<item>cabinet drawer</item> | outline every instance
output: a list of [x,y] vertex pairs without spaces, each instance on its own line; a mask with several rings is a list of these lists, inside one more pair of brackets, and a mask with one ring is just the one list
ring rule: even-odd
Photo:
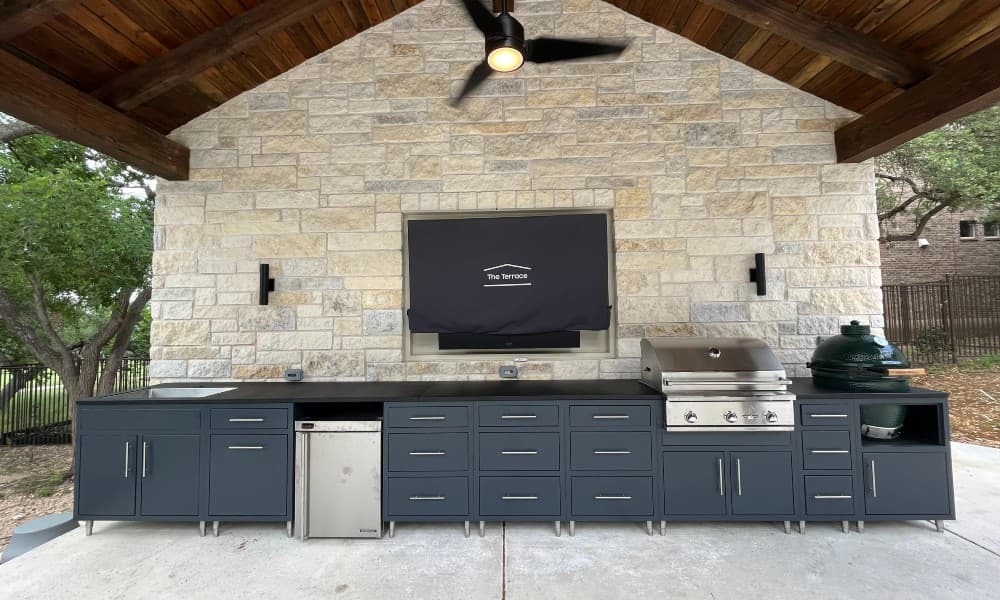
[[388,427],[393,428],[416,427],[465,427],[470,423],[469,414],[470,408],[466,406],[389,406],[386,410],[385,418]]
[[571,506],[573,515],[592,516],[650,516],[653,512],[653,482],[651,477],[574,477],[571,481]]
[[283,429],[289,426],[288,408],[217,408],[210,410],[210,423],[212,429]]
[[78,426],[81,432],[97,431],[126,430],[131,432],[175,430],[180,431],[199,431],[201,427],[201,410],[197,408],[159,408],[89,407],[80,407],[78,415]]
[[469,480],[465,477],[432,477],[428,478],[389,478],[387,492],[388,511],[390,515],[413,516],[466,516],[469,512]]
[[481,470],[524,470],[531,471],[560,470],[559,433],[480,433],[478,437],[479,441],[479,461]]
[[652,445],[651,434],[647,432],[571,432],[571,467],[575,469],[596,470],[643,470],[652,468]]
[[807,430],[802,432],[803,460],[803,468],[808,469],[850,469],[852,465],[850,437],[850,431],[815,431]]
[[469,433],[390,433],[387,442],[388,471],[452,471],[467,470],[469,465]]
[[806,512],[810,515],[854,515],[853,477],[849,475],[842,476],[805,476]]
[[479,405],[479,425],[483,427],[542,427],[557,426],[559,422],[559,407],[555,405],[517,405]]
[[561,500],[559,477],[481,477],[479,499],[481,516],[545,516],[556,517],[560,515]]
[[574,427],[626,427],[649,426],[651,422],[651,407],[641,405],[619,405],[591,406],[579,405],[570,407],[570,424]]
[[211,446],[209,494],[209,514],[217,516],[278,516],[287,514],[287,497],[290,483],[289,476],[288,435],[211,435]]
[[827,404],[805,403],[800,406],[800,423],[804,426],[846,426],[850,424],[850,412],[849,405],[845,403]]

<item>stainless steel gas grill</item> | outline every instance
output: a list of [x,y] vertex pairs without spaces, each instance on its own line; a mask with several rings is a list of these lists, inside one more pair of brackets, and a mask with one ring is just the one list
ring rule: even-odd
[[793,431],[795,395],[786,390],[790,382],[782,365],[768,346],[761,340],[754,338],[651,338],[641,340],[641,381],[665,394],[665,423],[667,431]]

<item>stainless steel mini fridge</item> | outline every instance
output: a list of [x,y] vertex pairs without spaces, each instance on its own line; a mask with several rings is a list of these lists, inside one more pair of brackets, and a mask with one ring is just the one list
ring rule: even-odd
[[296,448],[295,525],[297,536],[303,540],[310,538],[377,538],[382,536],[381,492],[381,421],[295,421]]

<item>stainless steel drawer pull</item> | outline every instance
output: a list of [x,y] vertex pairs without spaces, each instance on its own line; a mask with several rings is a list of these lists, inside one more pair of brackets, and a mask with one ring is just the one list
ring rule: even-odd
[[625,420],[629,419],[629,415],[593,415],[592,418],[596,420]]
[[514,451],[502,450],[500,455],[537,455],[540,453],[537,451],[530,450],[518,451]]
[[409,418],[409,420],[418,421],[442,421],[446,420],[446,416],[414,416]]
[[742,482],[741,463],[741,459],[737,458],[737,472],[738,494],[740,496],[742,496]]
[[718,470],[719,495],[724,497],[724,489],[723,466],[723,462],[722,458],[717,458]]
[[627,501],[632,500],[632,496],[621,496],[603,495],[599,495],[594,497],[595,500],[602,501]]
[[265,448],[262,446],[228,446],[227,449],[232,450],[261,450]]
[[130,442],[126,441],[125,444],[124,479],[128,479],[129,470],[130,464]]
[[873,498],[877,498],[876,472],[875,462],[873,459],[871,462],[872,486]]
[[443,451],[412,451],[408,453],[411,456],[445,456],[447,452]]
[[501,415],[501,420],[519,420],[536,419],[537,415],[532,414],[530,415]]
[[633,453],[627,450],[597,450],[593,451],[593,455],[629,455]]
[[847,450],[810,450],[810,454],[847,454],[850,452]]
[[443,501],[447,498],[444,496],[410,496],[408,500],[415,501]]
[[852,499],[852,495],[814,495],[814,499],[819,500],[841,500]]
[[849,416],[846,414],[825,414],[822,413],[818,414],[810,414],[810,417],[815,418],[846,418]]
[[141,477],[146,479],[147,475],[147,461],[148,443],[144,441],[142,451]]
[[535,496],[502,496],[501,498],[502,500],[517,501],[537,501],[539,497]]
[[229,418],[228,421],[231,422],[264,422],[264,418]]

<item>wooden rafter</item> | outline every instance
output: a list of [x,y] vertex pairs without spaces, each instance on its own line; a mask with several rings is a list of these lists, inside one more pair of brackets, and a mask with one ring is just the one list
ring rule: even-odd
[[79,4],[81,0],[0,0],[0,41],[11,39],[33,28],[42,24],[76,4]]
[[815,13],[781,2],[758,0],[699,0],[703,3],[849,66],[859,71],[902,88],[911,87],[940,70],[935,64],[841,24],[827,20]]
[[835,136],[839,162],[859,162],[886,152],[908,141],[957,119],[989,107],[1000,101],[1000,40],[997,40],[957,63],[952,63],[944,70],[836,131]]
[[22,120],[39,126],[59,137],[80,143],[149,173],[171,179],[187,179],[189,171],[189,150],[146,126],[96,100],[90,96],[28,64],[7,52],[0,49],[0,81],[10,82],[0,87],[0,110]]
[[237,54],[271,35],[320,11],[335,0],[269,0],[264,3],[142,65],[95,91],[93,95],[106,103],[127,111],[139,106],[190,79],[199,73]]

